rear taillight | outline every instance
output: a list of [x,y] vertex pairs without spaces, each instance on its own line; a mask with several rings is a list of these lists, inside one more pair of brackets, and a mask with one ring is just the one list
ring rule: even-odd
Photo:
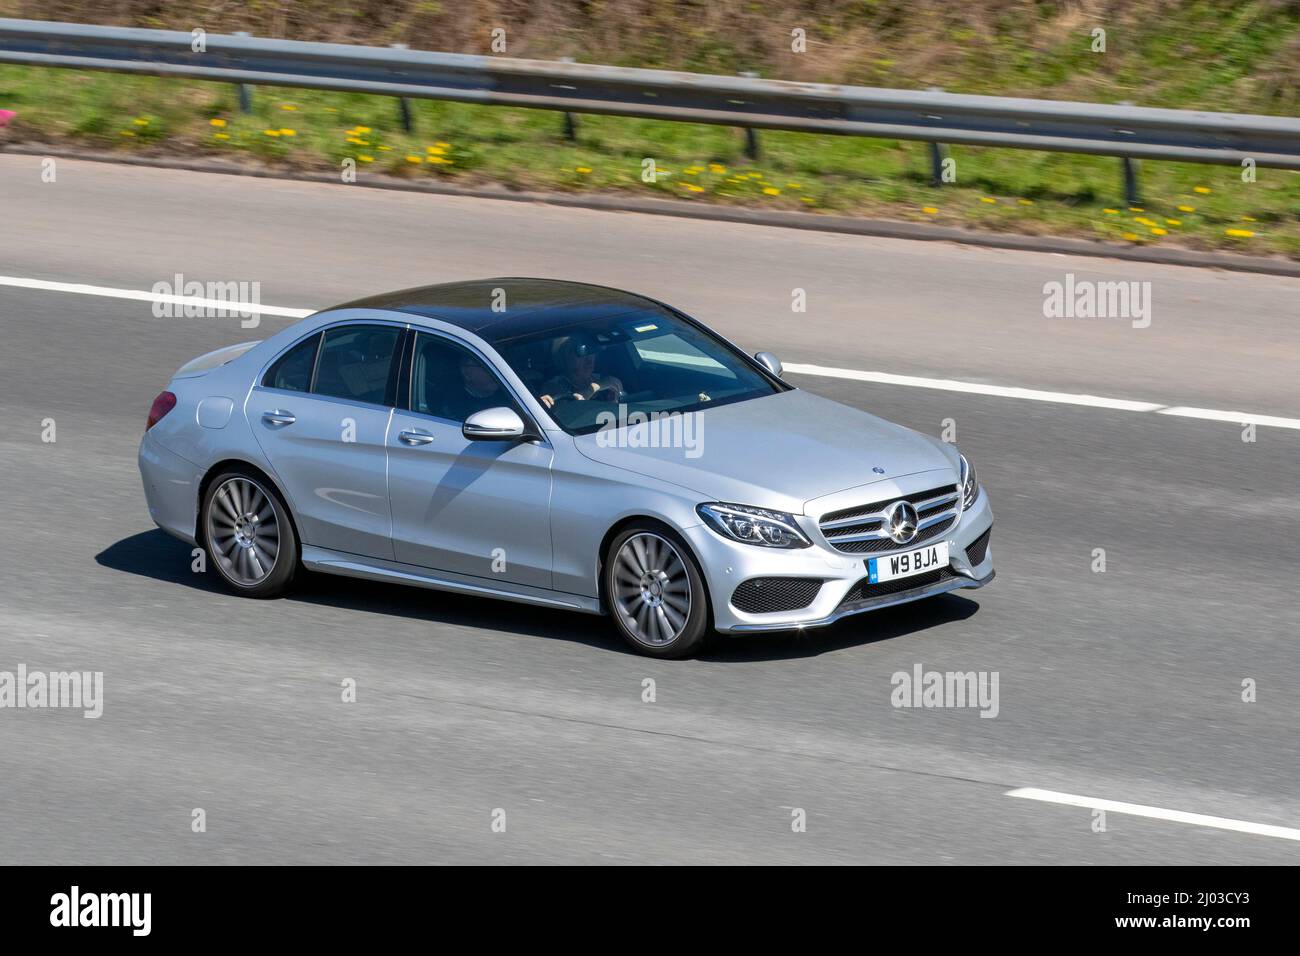
[[154,400],[150,409],[147,422],[146,431],[153,427],[176,406],[177,400],[175,394],[169,391],[162,391]]

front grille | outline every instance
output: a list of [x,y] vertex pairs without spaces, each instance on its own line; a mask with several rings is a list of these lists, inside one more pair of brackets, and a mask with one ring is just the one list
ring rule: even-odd
[[798,578],[762,577],[745,580],[734,591],[731,600],[733,606],[744,613],[768,613],[803,609],[811,605],[822,587],[823,579],[815,578]]
[[985,560],[991,537],[992,525],[988,529],[972,542],[966,549],[967,558],[972,567],[977,566]]
[[863,578],[852,586],[841,603],[840,607],[886,596],[924,588],[953,578],[957,575],[949,568],[945,567],[921,574],[870,585],[868,578]]
[[[820,530],[830,545],[840,552],[854,554],[886,552],[910,548],[938,537],[950,530],[958,518],[959,486],[952,484],[910,493],[826,514],[820,520]],[[947,518],[920,530],[914,539],[904,544],[899,544],[886,535],[881,537],[875,535],[883,529],[884,518],[882,512],[890,505],[899,500],[905,500],[915,505],[932,502],[928,507],[918,509],[918,519],[922,521],[947,515]]]

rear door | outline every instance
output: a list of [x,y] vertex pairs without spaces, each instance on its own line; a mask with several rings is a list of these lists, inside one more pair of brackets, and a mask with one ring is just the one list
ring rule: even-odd
[[392,560],[393,555],[387,473],[386,439],[393,408],[405,326],[397,323],[365,322],[332,326],[294,345],[272,364],[250,396],[247,411],[252,428],[286,490],[304,543],[331,550]]

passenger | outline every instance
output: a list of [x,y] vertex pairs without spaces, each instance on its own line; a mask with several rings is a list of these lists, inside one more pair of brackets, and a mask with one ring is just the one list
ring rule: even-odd
[[498,406],[513,406],[513,402],[503,390],[497,377],[474,356],[466,352],[461,355],[459,360],[460,386],[447,398],[443,411],[444,417],[457,421],[463,421],[476,412]]

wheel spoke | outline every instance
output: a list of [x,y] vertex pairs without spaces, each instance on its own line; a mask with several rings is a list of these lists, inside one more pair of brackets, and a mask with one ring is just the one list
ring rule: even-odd
[[[688,613],[689,607],[689,600],[685,597],[669,593],[665,591],[663,597],[663,606],[673,609],[677,613],[684,616]],[[679,629],[681,625],[676,625]]]
[[658,629],[662,641],[666,643],[671,641],[675,635],[675,629],[669,623],[662,606],[654,608],[654,619]]
[[231,500],[229,484],[223,486],[217,493],[216,498],[221,504],[223,509],[226,513],[230,522],[236,521],[239,516],[235,505]]
[[628,543],[632,548],[635,556],[637,573],[642,574],[651,568],[647,558],[643,536],[635,536]]
[[671,625],[673,635],[678,633],[684,628],[686,621],[686,613],[684,607],[678,608],[669,603],[664,603],[660,609]]

